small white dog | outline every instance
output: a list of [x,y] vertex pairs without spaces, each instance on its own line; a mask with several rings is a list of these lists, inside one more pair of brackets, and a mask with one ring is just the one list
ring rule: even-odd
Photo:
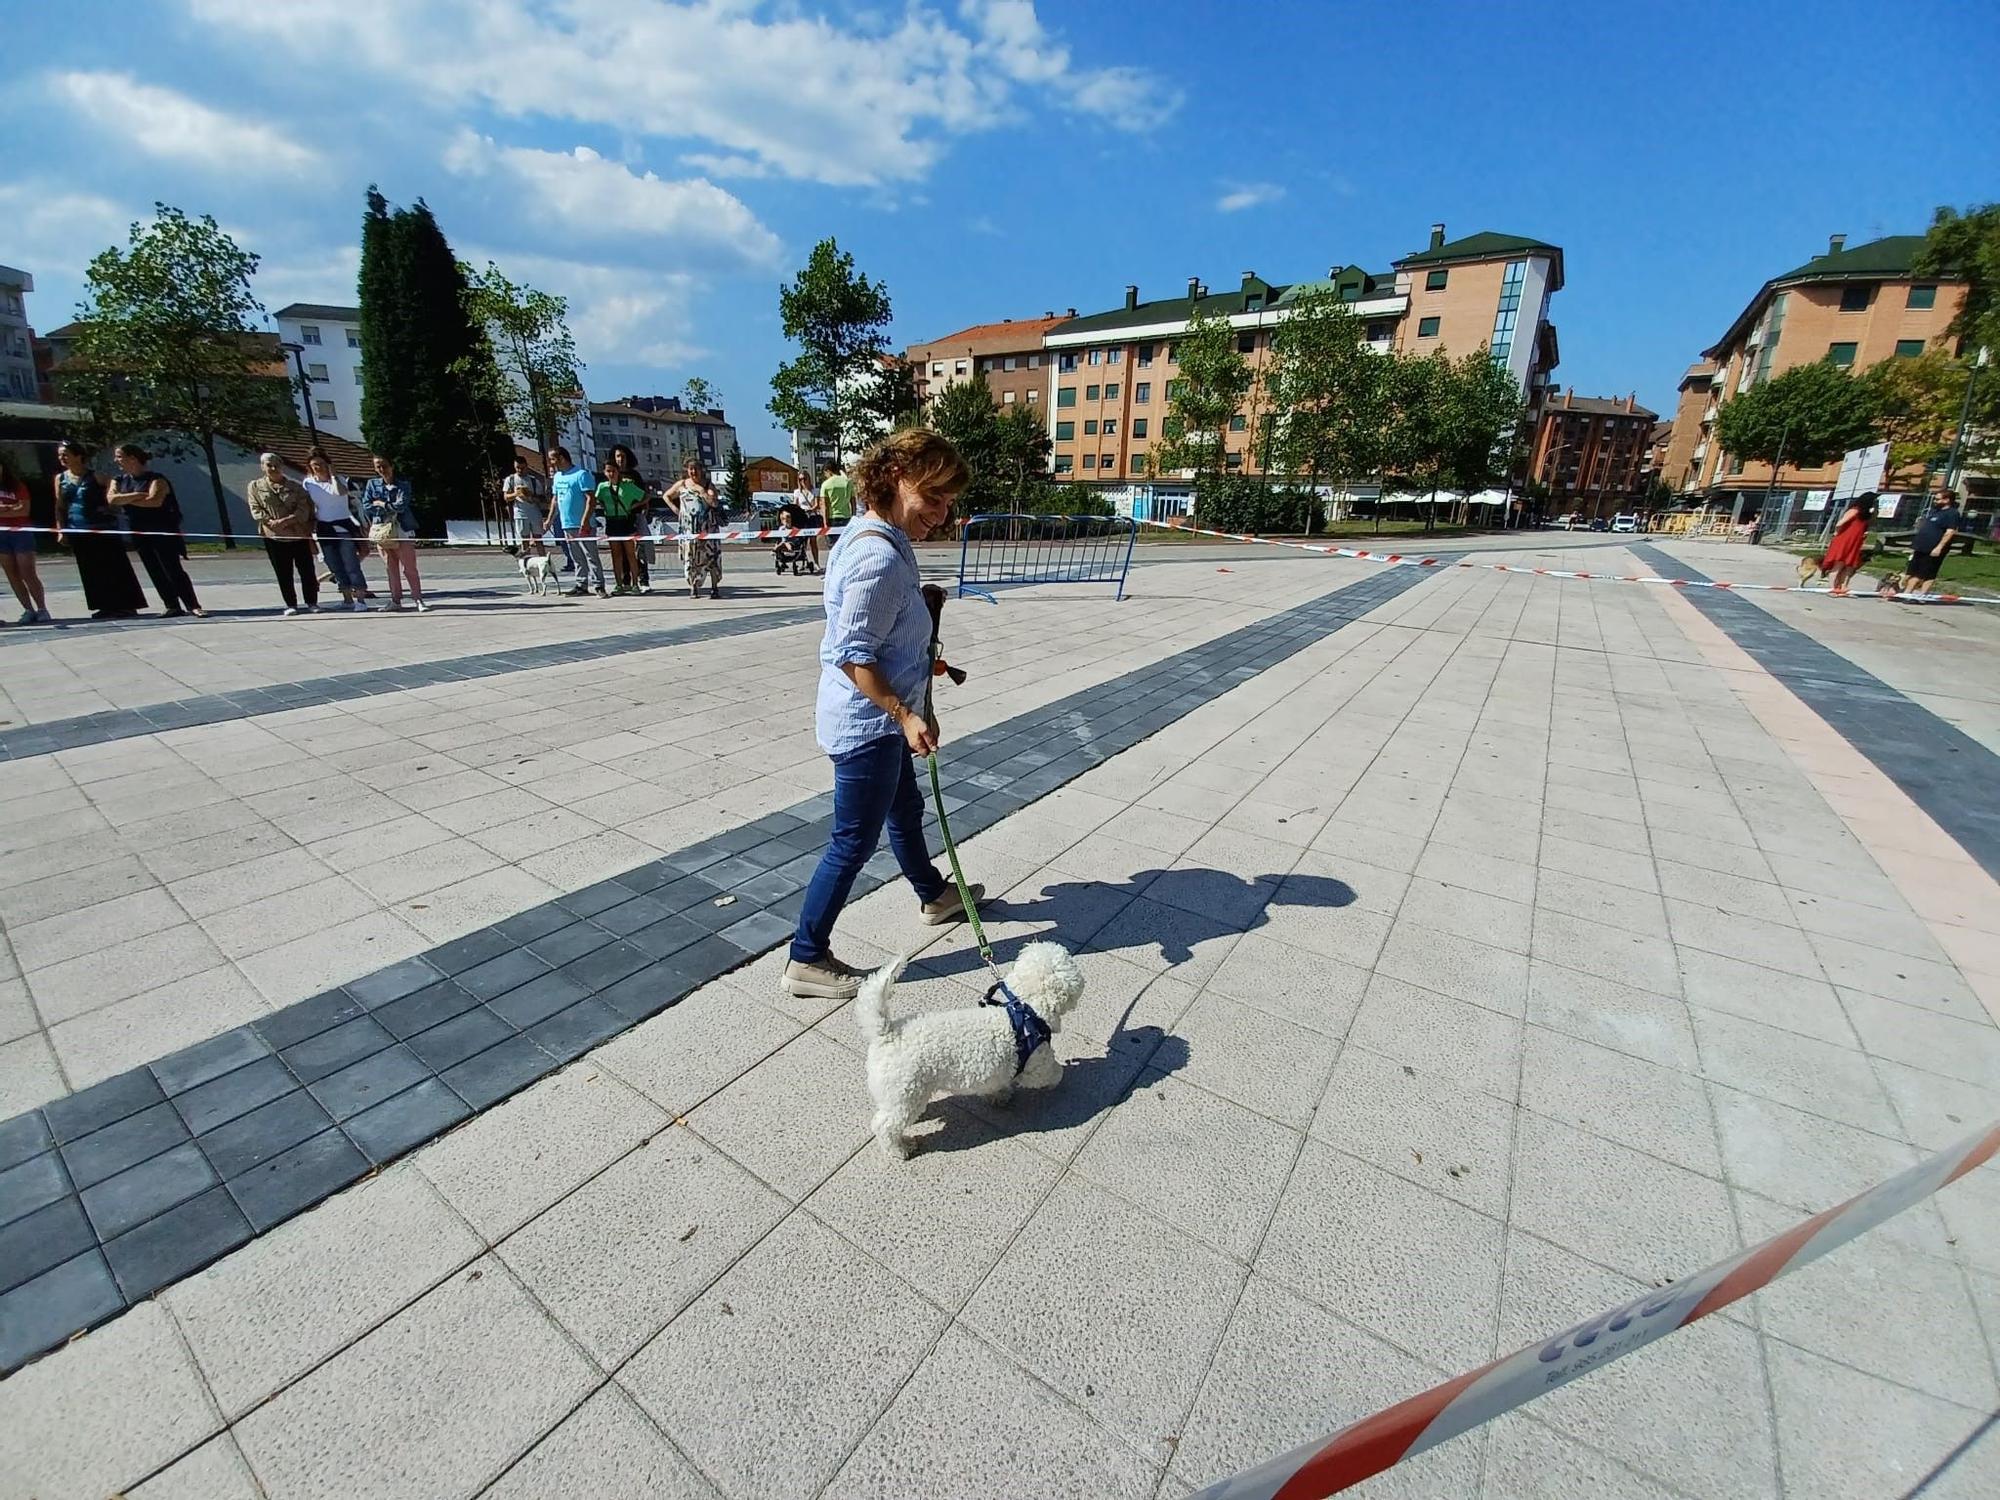
[[1017,1086],[1046,1089],[1060,1081],[1063,1067],[1053,1052],[1052,1037],[1084,991],[1084,976],[1072,957],[1057,944],[1042,942],[1024,947],[1007,977],[1012,1004],[997,998],[987,1004],[891,1020],[887,1005],[907,960],[899,959],[872,974],[862,985],[856,1004],[857,1022],[867,1043],[867,1084],[876,1107],[872,1128],[880,1149],[901,1160],[911,1155],[906,1133],[937,1093],[970,1094],[1005,1102]]
[[530,595],[541,595],[549,593],[556,576],[558,563],[552,556],[525,554],[519,560],[521,570],[528,583]]

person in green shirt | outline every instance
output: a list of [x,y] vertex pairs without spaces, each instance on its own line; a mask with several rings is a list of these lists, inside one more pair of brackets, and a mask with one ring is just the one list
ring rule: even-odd
[[637,592],[638,569],[637,520],[646,498],[644,487],[626,473],[618,458],[614,457],[606,462],[604,481],[597,486],[594,496],[596,512],[603,517],[606,536],[612,556],[616,586],[613,592],[621,595]]
[[820,491],[830,526],[843,526],[852,516],[853,486],[842,466],[836,466],[821,483]]

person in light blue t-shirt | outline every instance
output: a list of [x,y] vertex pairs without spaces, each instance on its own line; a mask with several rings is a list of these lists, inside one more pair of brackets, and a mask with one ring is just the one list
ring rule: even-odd
[[593,585],[599,596],[606,596],[603,566],[593,527],[595,476],[586,468],[575,465],[566,447],[555,447],[547,453],[557,520],[567,552],[578,577],[570,595],[585,595]]

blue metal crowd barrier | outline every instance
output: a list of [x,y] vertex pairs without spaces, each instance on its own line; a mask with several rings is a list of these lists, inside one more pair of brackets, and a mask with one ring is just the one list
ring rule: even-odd
[[997,603],[991,588],[1035,584],[1112,583],[1122,601],[1138,527],[1130,517],[993,513],[971,516],[963,526],[958,595],[972,594]]

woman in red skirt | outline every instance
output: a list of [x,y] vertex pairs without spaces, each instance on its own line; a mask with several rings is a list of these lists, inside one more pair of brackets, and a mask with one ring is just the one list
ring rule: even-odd
[[1831,595],[1845,598],[1849,593],[1847,583],[1863,563],[1866,533],[1875,511],[1877,496],[1874,491],[1853,497],[1836,527],[1828,551],[1816,560],[1809,558],[1802,561],[1800,571],[1802,584],[1809,575],[1832,576]]

